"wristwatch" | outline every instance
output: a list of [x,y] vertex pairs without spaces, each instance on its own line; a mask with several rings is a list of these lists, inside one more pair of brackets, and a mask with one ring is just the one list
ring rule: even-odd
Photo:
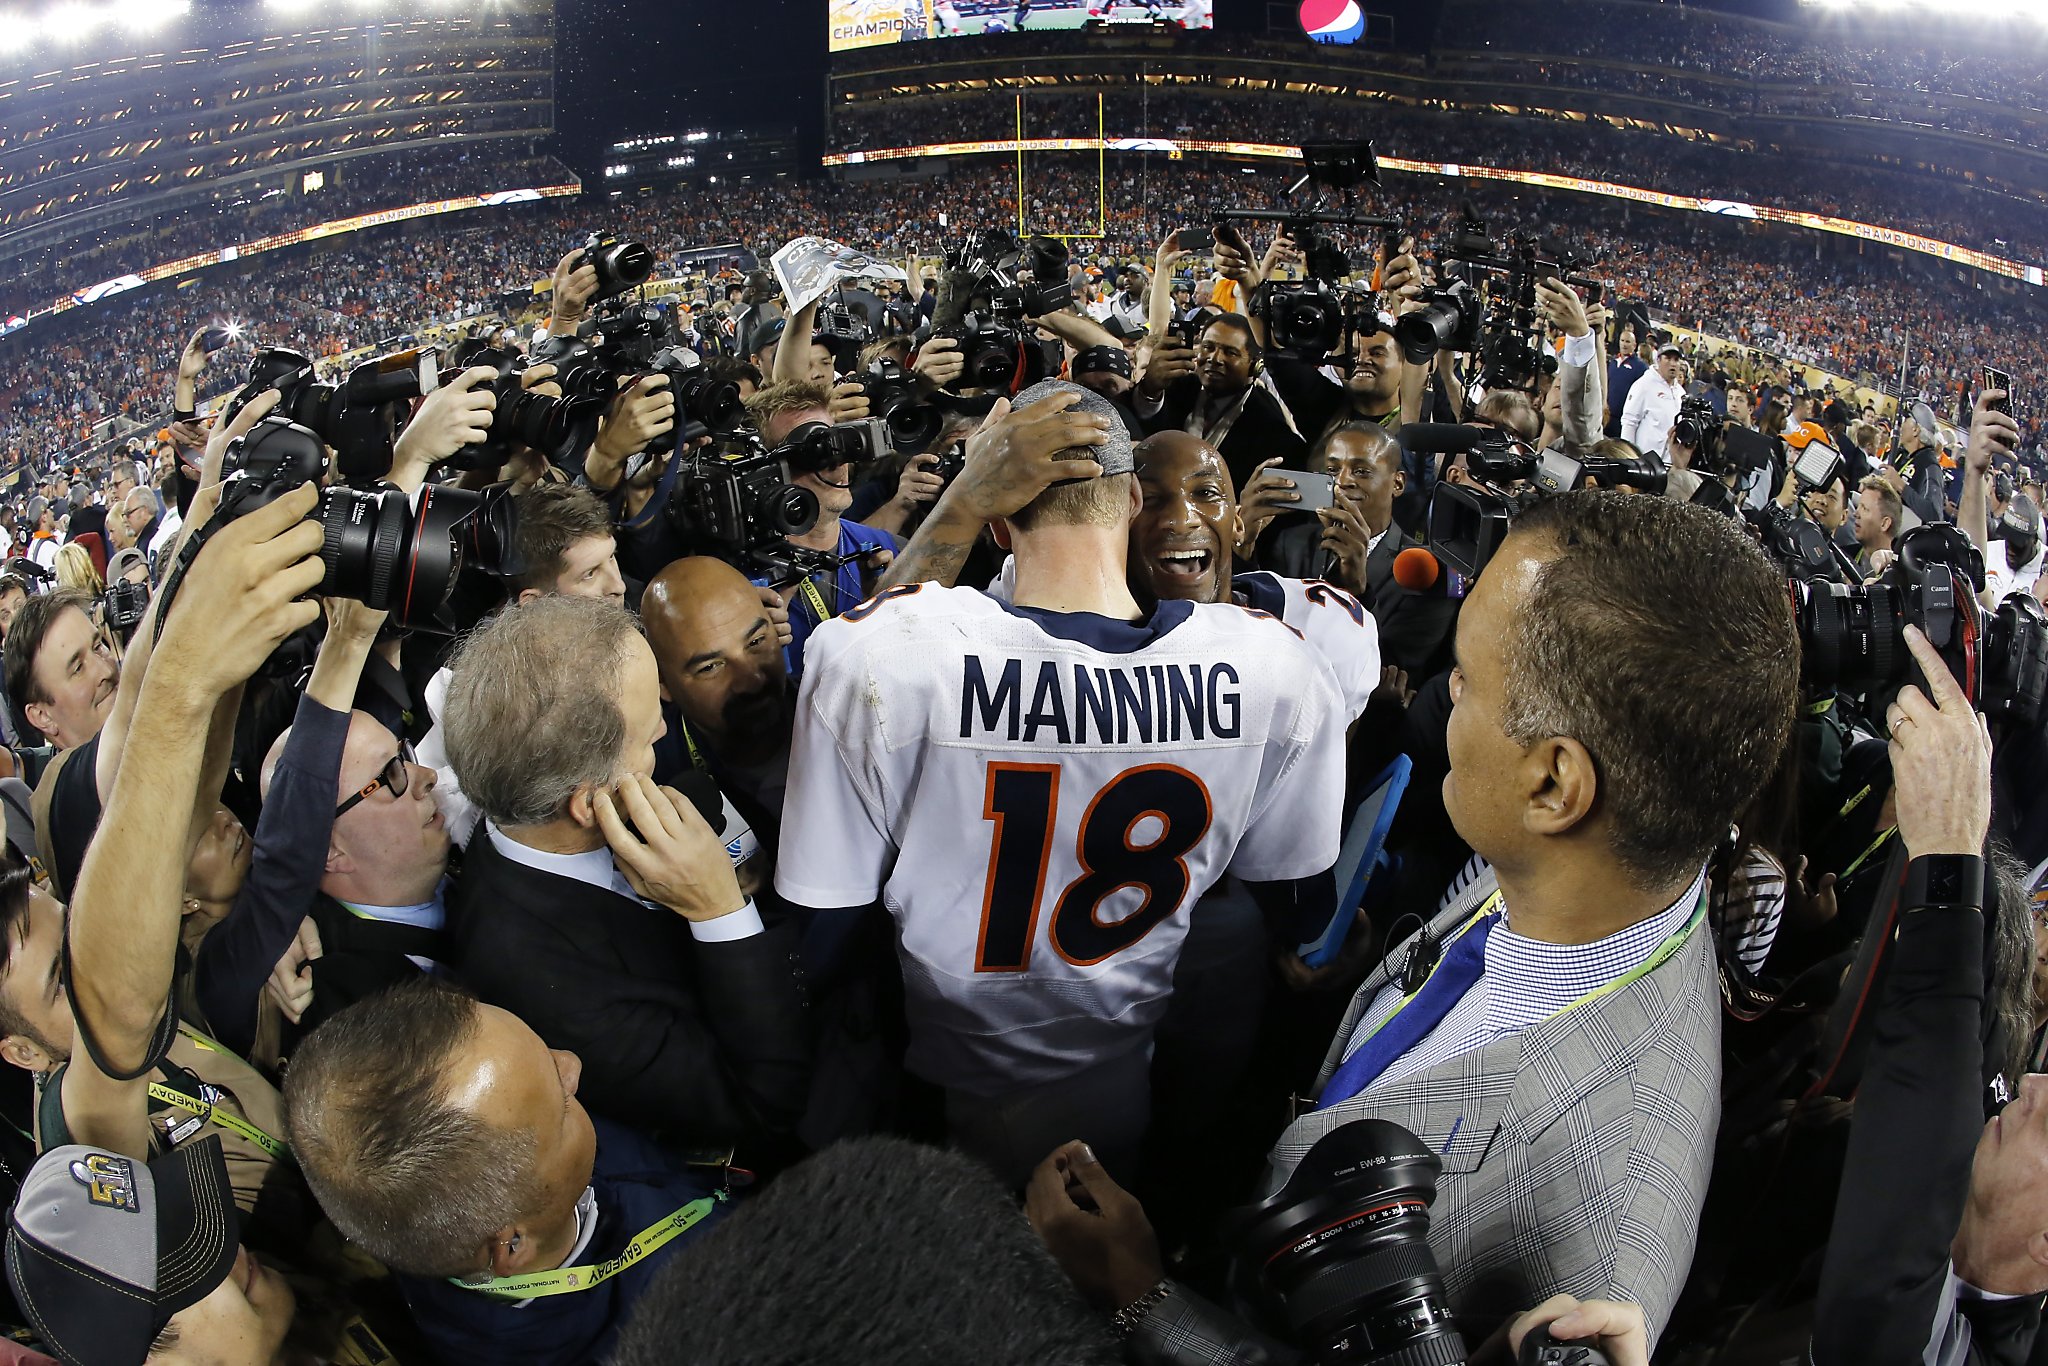
[[1909,863],[1899,903],[1902,910],[1934,908],[1982,909],[1985,904],[1986,883],[1984,861],[1976,855],[1937,854],[1915,857]]

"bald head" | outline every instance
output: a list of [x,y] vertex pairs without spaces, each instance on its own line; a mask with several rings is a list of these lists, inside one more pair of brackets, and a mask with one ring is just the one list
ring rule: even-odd
[[725,562],[705,556],[673,561],[648,584],[641,603],[642,618],[655,653],[664,693],[679,708],[693,735],[710,741],[721,753],[743,760],[775,753],[788,739],[787,675],[781,645],[761,589]]

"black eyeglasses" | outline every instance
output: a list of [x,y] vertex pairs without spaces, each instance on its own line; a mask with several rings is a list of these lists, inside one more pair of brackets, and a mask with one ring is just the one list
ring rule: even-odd
[[336,808],[335,816],[337,820],[356,805],[374,794],[382,787],[389,787],[395,798],[406,794],[409,780],[410,750],[402,750],[384,765],[374,780],[349,797]]

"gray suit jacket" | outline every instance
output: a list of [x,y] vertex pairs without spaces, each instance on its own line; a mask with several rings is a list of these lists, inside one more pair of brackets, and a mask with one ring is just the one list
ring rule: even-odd
[[[1418,1135],[1443,1163],[1429,1239],[1461,1326],[1475,1344],[1500,1321],[1557,1293],[1635,1301],[1642,1305],[1654,1345],[1688,1272],[1711,1165],[1720,1094],[1720,1004],[1711,934],[1702,929],[1662,966],[1621,989],[1474,1052],[1295,1120],[1272,1151],[1265,1190],[1275,1190],[1316,1139],[1352,1118],[1372,1116],[1396,1122]],[[1328,1081],[1359,1018],[1406,957],[1397,948],[1357,992],[1327,1057],[1317,1086]],[[1438,935],[1467,916],[1496,886],[1490,871],[1462,894],[1431,927]]]

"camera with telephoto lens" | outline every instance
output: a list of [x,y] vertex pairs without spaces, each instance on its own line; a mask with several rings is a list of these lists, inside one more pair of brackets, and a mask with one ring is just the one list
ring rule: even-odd
[[521,377],[531,362],[520,352],[494,347],[481,338],[458,343],[451,356],[457,372],[476,366],[488,366],[497,372],[489,387],[496,401],[485,442],[463,448],[445,462],[454,470],[499,469],[519,448],[531,448],[555,465],[588,447],[608,406],[604,399],[586,394],[553,397],[524,389]]
[[597,274],[597,289],[591,302],[604,301],[642,284],[651,276],[655,261],[653,254],[645,244],[633,241],[619,241],[606,232],[594,231],[587,236],[581,249],[578,266],[589,264]]
[[[1496,244],[1484,221],[1468,204],[1462,205],[1461,222],[1439,255],[1445,263],[1446,286],[1423,296],[1427,307],[1400,320],[1408,326],[1397,334],[1405,359],[1414,364],[1428,363],[1445,346],[1480,358],[1480,383],[1487,388],[1529,388],[1540,376],[1555,373],[1558,360],[1545,344],[1537,302],[1539,283],[1556,281],[1591,294],[1603,284],[1581,275],[1595,260],[1567,246],[1518,231]],[[1475,333],[1473,312],[1479,312]]]
[[1311,1362],[1372,1366],[1462,1366],[1468,1355],[1451,1313],[1441,1274],[1428,1244],[1429,1209],[1442,1163],[1412,1133],[1389,1121],[1368,1118],[1345,1123],[1316,1141],[1277,1192],[1225,1216],[1224,1233],[1232,1253],[1229,1280],[1232,1299],[1257,1324],[1300,1350]]
[[1796,621],[1802,647],[1801,679],[1814,688],[1860,695],[1912,681],[1926,691],[1926,682],[1905,643],[1904,627],[1916,625],[1938,652],[1973,706],[1984,698],[1985,622],[1976,595],[1983,585],[1982,557],[1965,533],[1949,522],[1918,526],[1897,540],[1895,562],[1878,581],[1869,584],[1816,577],[1791,579]]
[[[410,413],[410,404],[432,386],[432,352],[407,351],[368,360],[354,367],[340,384],[317,380],[313,359],[285,348],[262,348],[251,360],[247,383],[225,404],[219,421],[230,424],[243,407],[269,389],[277,389],[282,397],[267,417],[283,418],[312,432],[335,451],[337,463],[345,478],[377,479],[390,471],[399,426]],[[422,370],[430,371],[423,383]]]
[[675,450],[679,444],[707,435],[729,435],[742,429],[748,418],[736,381],[716,379],[695,352],[679,344],[662,348],[650,358],[644,373],[667,376],[676,411],[672,430],[651,440],[644,449],[657,456]]
[[1035,237],[1021,243],[1013,234],[997,229],[946,251],[947,282],[942,284],[930,335],[958,341],[964,364],[963,384],[1015,392],[1052,372],[1045,349],[1037,345],[1025,320],[1064,310],[1073,302],[1066,247],[1054,239]]
[[1481,425],[1415,424],[1402,430],[1403,447],[1464,456],[1466,471],[1479,486],[1475,487],[1440,478],[1432,491],[1428,514],[1428,546],[1439,561],[1469,578],[1475,578],[1506,536],[1513,515],[1537,495],[1532,485],[1541,467],[1541,459],[1532,446],[1497,428]]
[[[324,574],[316,594],[351,598],[373,609],[389,611],[396,626],[452,630],[442,614],[465,560],[488,572],[501,573],[512,542],[513,508],[505,485],[479,493],[441,485],[425,485],[415,501],[396,489],[361,490],[338,484],[326,487],[309,518],[322,526]],[[315,431],[273,413],[230,446],[233,470],[224,477],[218,513],[188,548],[193,554],[210,530],[265,507],[307,483],[318,483],[328,471],[325,446]]]

